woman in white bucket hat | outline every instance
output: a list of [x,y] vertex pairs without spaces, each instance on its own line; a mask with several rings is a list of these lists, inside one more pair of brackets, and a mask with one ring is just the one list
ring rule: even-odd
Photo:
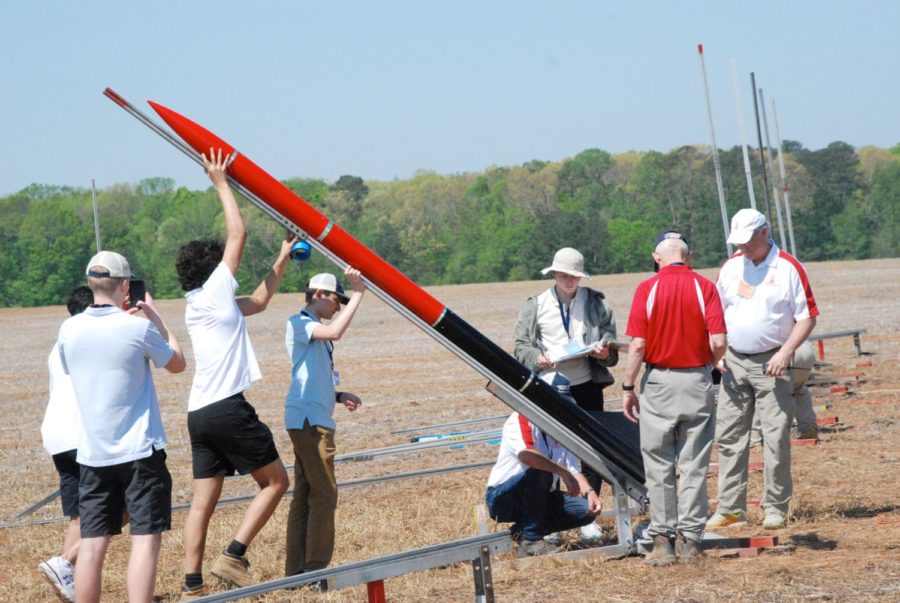
[[[602,292],[580,286],[581,278],[592,278],[584,269],[584,256],[574,248],[566,247],[557,251],[550,266],[540,272],[554,278],[554,285],[540,294],[528,298],[520,311],[515,330],[515,357],[522,363],[543,376],[553,373],[555,383],[568,381],[570,396],[585,410],[592,414],[603,413],[603,388],[614,382],[608,368],[618,363],[618,352],[605,345],[596,347],[588,355],[555,363],[553,359],[559,357],[567,345],[584,346],[601,340],[605,336],[615,339],[616,328],[612,310]],[[582,528],[582,541],[598,541],[602,536],[595,523]],[[584,473],[592,487],[598,492],[601,482],[599,476],[585,467]]]

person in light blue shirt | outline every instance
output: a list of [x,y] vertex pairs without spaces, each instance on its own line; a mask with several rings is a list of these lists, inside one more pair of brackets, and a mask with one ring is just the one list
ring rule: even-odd
[[335,446],[334,435],[336,425],[333,417],[335,405],[340,402],[353,412],[363,403],[357,395],[337,390],[340,380],[333,361],[334,343],[344,335],[363,297],[365,286],[358,270],[348,266],[344,273],[353,290],[348,298],[336,276],[329,273],[318,274],[309,281],[306,291],[306,307],[288,319],[286,328],[285,343],[292,365],[292,381],[285,400],[285,426],[291,439],[295,456],[295,485],[287,522],[285,574],[290,576],[327,567],[333,555],[335,532],[334,522],[337,499],[337,486],[334,469]]

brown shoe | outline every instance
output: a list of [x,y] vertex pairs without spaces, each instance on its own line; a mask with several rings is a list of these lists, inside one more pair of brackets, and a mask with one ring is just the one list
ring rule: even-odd
[[241,587],[250,585],[254,582],[249,570],[249,561],[244,557],[233,557],[224,553],[219,555],[211,567],[210,572],[218,578],[232,586],[236,586]]
[[670,565],[676,562],[674,547],[672,539],[663,535],[656,535],[653,539],[653,547],[651,552],[645,556],[645,563],[652,566],[659,567]]
[[192,600],[211,594],[205,583],[191,589],[185,585],[182,586],[181,597],[180,601]]
[[816,425],[813,425],[810,429],[800,432],[799,430],[796,439],[807,439],[818,440],[818,429]]
[[700,542],[688,539],[679,533],[676,538],[676,549],[679,561],[684,564],[693,564],[698,562],[704,555]]

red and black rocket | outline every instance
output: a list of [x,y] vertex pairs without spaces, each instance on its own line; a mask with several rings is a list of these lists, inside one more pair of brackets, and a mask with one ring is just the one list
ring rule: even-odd
[[[643,484],[644,476],[642,460],[637,440],[596,420],[585,411],[565,399],[530,370],[454,313],[401,272],[222,139],[182,115],[155,102],[148,101],[151,106],[185,143],[199,153],[207,153],[211,148],[220,149],[232,157],[227,173],[236,181],[337,256],[360,271],[366,278],[506,384],[518,391],[593,448],[637,484]],[[105,95],[127,109],[129,103],[108,88]]]

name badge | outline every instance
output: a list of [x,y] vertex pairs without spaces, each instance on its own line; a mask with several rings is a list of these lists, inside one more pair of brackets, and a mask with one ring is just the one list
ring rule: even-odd
[[738,286],[737,295],[741,297],[749,299],[753,297],[755,290],[755,288],[745,281],[742,280]]
[[332,374],[332,382],[334,386],[339,386],[340,384],[340,376],[339,371],[333,369]]

